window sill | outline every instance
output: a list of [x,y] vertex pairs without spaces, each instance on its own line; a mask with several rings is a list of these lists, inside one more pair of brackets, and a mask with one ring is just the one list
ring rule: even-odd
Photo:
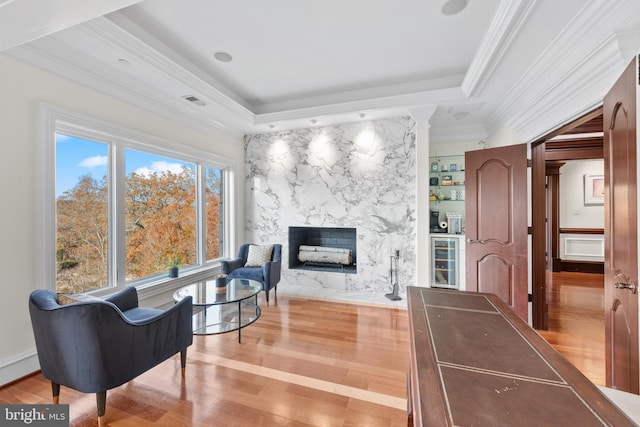
[[129,285],[101,289],[88,293],[94,296],[104,298],[120,291],[126,287],[130,286],[134,286],[138,293],[139,302],[144,306],[151,307],[157,307],[168,304],[173,302],[172,297],[172,293],[182,287],[195,282],[209,279],[213,276],[221,272],[221,266],[219,262],[205,267],[189,269],[183,272],[176,278],[170,278],[165,275],[143,283],[137,284],[135,282]]
[[[182,287],[195,282],[209,279],[214,275],[220,273],[221,268],[219,263],[214,266],[209,266],[195,270],[190,270],[183,272],[176,278],[163,277],[162,279],[136,286],[140,302],[149,301],[165,294],[172,293]],[[165,303],[170,302],[170,298]]]

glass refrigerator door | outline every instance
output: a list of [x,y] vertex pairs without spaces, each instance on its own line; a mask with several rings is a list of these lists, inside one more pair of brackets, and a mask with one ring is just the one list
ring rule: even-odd
[[459,284],[458,281],[458,238],[432,237],[432,287],[436,287],[457,289]]

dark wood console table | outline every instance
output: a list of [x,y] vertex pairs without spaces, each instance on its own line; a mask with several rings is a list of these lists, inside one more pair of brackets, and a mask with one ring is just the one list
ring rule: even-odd
[[411,371],[409,377],[409,425],[424,426],[630,426],[635,425],[585,377],[495,295],[416,287],[407,287],[411,341]]

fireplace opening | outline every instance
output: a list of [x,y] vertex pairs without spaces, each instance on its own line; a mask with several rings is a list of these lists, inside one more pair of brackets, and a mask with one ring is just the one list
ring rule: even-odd
[[357,242],[355,228],[306,227],[289,227],[289,269],[308,270],[357,274],[356,246]]

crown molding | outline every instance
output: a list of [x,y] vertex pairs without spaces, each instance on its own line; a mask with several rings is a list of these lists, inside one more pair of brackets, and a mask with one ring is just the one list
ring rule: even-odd
[[304,94],[295,99],[288,99],[261,104],[256,105],[252,110],[258,115],[293,110],[308,108],[324,105],[333,105],[347,102],[370,99],[383,99],[388,97],[399,96],[404,94],[423,93],[449,88],[459,87],[464,77],[464,74],[454,74],[430,79],[416,80],[408,82],[383,85],[373,87],[369,86],[354,89],[336,90],[335,92],[327,94]]
[[24,0],[18,1],[6,0],[0,2],[0,26],[3,36],[0,40],[0,51],[4,51],[24,44],[59,31],[135,4],[142,0],[48,0],[45,7],[39,0]]
[[535,4],[536,0],[504,0],[499,3],[498,8],[487,33],[483,39],[471,63],[462,83],[462,90],[470,97],[479,96],[504,54],[518,34],[524,22]]
[[184,67],[183,65],[139,39],[115,23],[103,17],[77,27],[89,37],[93,37],[117,49],[127,53],[133,58],[158,71],[170,79],[178,81],[192,89],[194,95],[204,98],[230,112],[238,116],[240,120],[249,124],[254,120],[254,115],[251,111]]
[[[322,125],[337,124],[362,120],[361,113],[369,120],[379,119],[409,115],[408,108],[435,105],[467,99],[462,90],[447,81],[452,86],[443,89],[425,90],[396,95],[363,98],[358,100],[330,103],[330,98],[323,99],[326,103],[310,107],[256,114],[219,90],[210,82],[200,77],[197,70],[188,69],[175,53],[170,55],[162,51],[162,46],[151,46],[152,41],[143,40],[111,20],[103,17],[11,50],[10,55],[74,81],[160,115],[186,124],[204,132],[222,132],[234,138],[250,133],[273,131],[274,122],[278,130],[309,127],[311,119]],[[93,56],[80,41],[89,40],[124,58],[132,58],[136,65],[157,73],[144,80],[139,76],[122,69],[114,59]],[[177,82],[176,88],[184,87],[207,104],[203,108],[189,103],[180,97],[154,87],[153,83],[163,80]]]
[[418,124],[423,126],[430,127],[430,120],[437,108],[437,105],[427,105],[429,106],[415,107],[409,108],[408,110],[411,116]]
[[[521,77],[505,96],[500,104],[486,117],[490,133],[498,132],[498,127],[508,126],[528,139],[539,132],[534,128],[543,128],[541,132],[556,126],[549,127],[549,121],[543,121],[540,117],[556,116],[556,125],[560,119],[598,103],[591,94],[598,93],[600,104],[609,85],[621,70],[621,54],[613,35],[615,28],[609,28],[610,23],[624,23],[640,14],[640,4],[635,0],[619,0],[614,7],[609,7],[605,0],[591,0],[578,13],[572,21],[565,29]],[[591,99],[584,98],[591,95]]]
[[249,133],[254,134],[288,131],[290,130],[341,125],[351,123],[366,121],[381,120],[409,116],[407,109],[401,108],[396,109],[376,110],[365,110],[349,112],[333,115],[320,115],[302,116],[298,119],[293,119],[278,121],[267,121],[255,124]]
[[284,111],[256,115],[255,121],[256,125],[268,123],[289,121],[315,117],[327,117],[352,114],[360,112],[372,112],[396,111],[400,110],[404,111],[404,115],[408,115],[409,108],[425,106],[464,99],[466,98],[459,87],[442,89],[399,95],[359,100]]
[[636,26],[634,27],[626,28],[616,31],[616,35],[621,53],[622,58],[630,61],[634,56],[640,53],[640,47],[638,44],[638,40],[640,40],[640,26]]
[[601,105],[604,97],[624,68],[624,63],[620,54],[616,37],[612,36],[604,43],[572,68],[563,76],[550,86],[525,108],[526,114],[518,115],[506,122],[506,126],[516,131],[527,141],[532,141],[553,129],[576,118]]
[[[360,121],[365,113],[368,120],[410,115],[418,109],[467,102],[483,91],[500,61],[521,30],[538,0],[502,0],[490,27],[464,78],[457,76],[457,80],[421,81],[403,85],[388,85],[377,90],[361,89],[333,95],[307,97],[292,103],[284,101],[254,108],[215,87],[217,82],[203,71],[149,35],[138,32],[121,21],[121,14],[101,17],[8,51],[10,55],[132,104],[207,133],[221,132],[234,138],[250,133],[278,130]],[[486,119],[486,128],[494,132],[505,125],[528,138],[570,116],[600,102],[594,94],[604,94],[623,65],[625,54],[637,46],[639,28],[623,28],[640,15],[640,3],[636,0],[617,0],[615,9],[604,0],[588,0],[569,25],[521,76]],[[449,126],[432,130],[434,140],[443,141],[475,140],[485,138],[487,129],[473,124],[463,127]],[[87,45],[103,45],[106,52],[119,52],[152,72],[147,76],[124,70],[112,59],[92,55]],[[185,89],[208,104],[202,108],[188,103],[175,93]],[[164,82],[172,82],[166,90],[158,90]]]
[[[241,138],[245,131],[228,126],[217,120],[213,119],[212,115],[199,113],[196,109],[201,108],[184,102],[184,106],[178,107],[174,99],[161,93],[141,82],[110,72],[100,63],[67,46],[55,42],[53,38],[49,37],[11,50],[7,54],[17,59],[33,65],[90,88],[104,93],[141,108],[167,118],[181,123],[208,134],[215,134],[220,132],[234,139]],[[66,58],[79,58],[72,65]]]

